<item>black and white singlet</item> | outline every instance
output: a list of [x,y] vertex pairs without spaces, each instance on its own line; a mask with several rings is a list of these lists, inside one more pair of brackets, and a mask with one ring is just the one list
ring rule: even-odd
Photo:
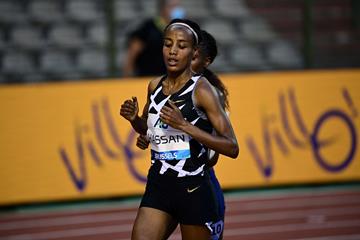
[[166,104],[170,98],[180,110],[184,118],[189,122],[199,128],[209,133],[213,132],[213,128],[203,112],[194,106],[193,101],[193,96],[194,88],[201,76],[195,75],[185,83],[185,85],[177,92],[171,95],[165,95],[162,90],[162,83],[166,77],[162,78],[159,83],[150,96],[150,102],[147,123],[148,127],[147,136],[150,141],[151,149],[151,155],[152,165],[149,172],[165,175],[178,177],[193,176],[199,176],[204,174],[205,166],[207,159],[208,149],[200,143],[193,139],[186,133],[171,127],[161,121],[159,116],[161,108]]

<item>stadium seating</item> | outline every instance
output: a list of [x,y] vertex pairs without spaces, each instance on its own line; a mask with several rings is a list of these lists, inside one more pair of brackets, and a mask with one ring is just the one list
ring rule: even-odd
[[30,73],[34,71],[34,61],[32,61],[31,55],[24,52],[12,51],[10,51],[5,53],[3,57],[2,68],[2,72],[13,75],[19,75],[26,74]]
[[66,5],[66,9],[67,17],[71,20],[88,23],[86,22],[94,22],[104,17],[104,13],[103,11],[99,11],[99,6],[102,6],[99,1],[79,0],[70,0],[72,1],[68,1]]
[[97,77],[105,77],[107,73],[108,64],[108,60],[106,55],[104,51],[96,50],[84,50],[79,53],[77,61],[77,65],[79,66],[79,70],[82,72],[93,75]]
[[0,1],[0,23],[10,24],[14,24],[27,21],[26,20],[26,15],[23,7],[20,3],[16,1],[12,1],[8,0],[9,1]]
[[28,15],[31,20],[43,23],[48,23],[59,22],[64,21],[64,16],[62,8],[60,1],[37,0],[36,0],[31,0],[29,4],[28,11]]
[[11,44],[12,44],[17,47],[25,49],[40,49],[45,46],[45,42],[42,36],[42,30],[41,28],[32,26],[27,24],[23,25],[19,24],[12,28],[10,40]]
[[[107,2],[99,0],[0,0],[0,82],[39,82],[47,79],[62,80],[78,78],[86,79],[110,76],[109,64],[115,59],[116,72],[121,78],[121,66],[124,61],[126,50],[126,37],[128,32],[140,23],[143,19],[156,14],[157,0],[115,0]],[[303,20],[304,1],[300,0],[181,0],[181,4],[187,13],[187,17],[195,20],[206,30],[213,34],[217,40],[219,48],[219,56],[210,67],[218,73],[292,69],[300,69],[304,67],[303,55],[304,51]],[[360,46],[359,29],[354,28],[351,21],[351,0],[313,0],[313,68],[360,66]],[[106,8],[112,2],[113,5],[114,20],[109,19]],[[110,42],[115,42],[116,53],[109,55],[107,49]],[[109,35],[109,21],[113,21],[115,36]]]

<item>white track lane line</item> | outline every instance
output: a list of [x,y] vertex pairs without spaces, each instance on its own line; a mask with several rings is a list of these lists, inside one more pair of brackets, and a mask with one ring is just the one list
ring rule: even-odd
[[224,237],[229,236],[244,236],[249,235],[266,234],[271,233],[299,231],[307,230],[332,229],[348,227],[360,227],[360,220],[356,221],[353,220],[349,221],[339,221],[325,222],[316,224],[312,223],[298,224],[285,224],[270,226],[252,227],[246,228],[226,229]]
[[235,201],[236,202],[240,200],[248,201],[255,200],[287,200],[290,198],[315,198],[332,197],[330,196],[336,197],[343,196],[350,197],[347,195],[357,195],[357,197],[360,197],[360,189],[341,190],[337,191],[338,190],[315,189],[311,189],[309,190],[300,191],[294,190],[296,191],[288,190],[281,190],[273,192],[273,191],[266,192],[266,189],[263,193],[261,190],[259,192],[251,194],[245,193],[233,193],[225,194],[225,199],[229,202]]
[[28,217],[32,219],[35,218],[40,218],[44,216],[48,216],[50,217],[59,215],[61,216],[65,216],[69,214],[73,215],[76,214],[99,213],[106,212],[123,211],[136,212],[138,208],[139,204],[133,205],[135,206],[130,206],[127,204],[123,206],[120,205],[115,207],[113,206],[106,206],[100,205],[102,206],[82,207],[73,207],[70,202],[68,207],[52,209],[47,210],[49,211],[44,212],[43,208],[35,210],[21,210],[14,212],[10,212],[0,213],[0,220],[7,219],[12,220],[20,217],[22,218],[26,218]]
[[30,220],[32,219],[26,220],[14,221],[6,223],[0,223],[0,231],[5,230],[24,229],[44,227],[61,226],[65,226],[77,224],[90,223],[99,223],[111,221],[115,221],[128,220],[132,222],[136,216],[136,212],[130,214],[126,213],[117,213],[101,214],[81,216],[76,216],[60,217],[49,219],[40,219]]
[[328,197],[321,199],[305,199],[297,200],[299,199],[283,200],[275,200],[267,202],[248,202],[242,203],[241,200],[236,204],[226,205],[230,211],[241,210],[253,210],[266,209],[270,209],[275,208],[273,209],[281,208],[281,209],[289,207],[309,207],[313,206],[334,205],[338,205],[345,204],[343,205],[352,204],[360,204],[360,198],[355,198],[343,197],[339,196],[337,197]]
[[132,228],[132,224],[124,224],[122,225],[115,225],[96,227],[86,228],[70,229],[66,230],[52,231],[40,233],[19,234],[10,236],[2,237],[1,236],[0,240],[47,240],[61,238],[68,238],[75,237],[90,236],[106,234],[119,233],[128,232],[130,233]]
[[360,239],[360,235],[356,234],[354,235],[342,235],[332,236],[314,237],[304,238],[288,239],[291,240],[358,240]]
[[[354,235],[334,235],[330,236],[314,237],[304,238],[288,239],[291,240],[358,240],[360,239],[360,235],[356,235],[358,234]],[[180,240],[182,239],[180,234],[174,234],[176,235],[172,235],[168,240]],[[123,238],[121,239],[112,239],[115,240],[130,240],[130,238]]]
[[305,217],[309,220],[319,217],[325,218],[334,216],[343,215],[358,215],[360,220],[360,207],[355,208],[338,208],[330,209],[326,208],[322,209],[323,208],[308,210],[295,210],[276,212],[265,213],[247,214],[225,215],[225,223],[237,223],[244,222],[261,221],[291,219],[295,219]]

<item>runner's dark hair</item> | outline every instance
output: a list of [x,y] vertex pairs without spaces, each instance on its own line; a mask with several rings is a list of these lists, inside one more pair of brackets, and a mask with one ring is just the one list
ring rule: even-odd
[[[211,34],[203,30],[201,31],[202,41],[203,42],[200,42],[199,46],[201,53],[206,57],[204,58],[209,57],[210,63],[212,63],[216,57],[218,53],[216,40],[215,39]],[[225,109],[229,109],[228,92],[227,88],[226,87],[223,83],[218,77],[217,75],[207,68],[204,68],[203,73],[202,73],[208,80],[211,84],[219,90],[222,96],[221,96],[223,100],[223,105]]]

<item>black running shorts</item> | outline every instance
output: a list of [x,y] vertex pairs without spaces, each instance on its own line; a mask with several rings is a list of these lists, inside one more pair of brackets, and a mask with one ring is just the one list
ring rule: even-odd
[[203,225],[208,226],[222,219],[220,216],[217,198],[215,191],[208,174],[204,176],[177,177],[149,174],[147,183],[144,195],[143,195],[140,207],[148,207],[161,210],[173,216],[180,224],[193,225]]

